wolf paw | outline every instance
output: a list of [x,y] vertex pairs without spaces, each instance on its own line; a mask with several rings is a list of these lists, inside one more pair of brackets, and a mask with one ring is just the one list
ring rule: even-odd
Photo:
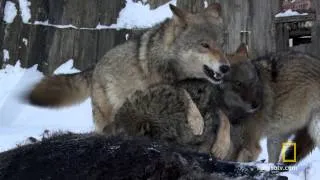
[[200,115],[201,117],[196,116],[192,115],[192,114],[191,112],[188,116],[188,122],[190,126],[191,130],[192,128],[192,133],[195,135],[201,135],[203,132],[204,126],[204,122],[202,116]]
[[211,152],[216,158],[223,159],[227,156],[231,145],[230,128],[230,124],[229,120],[225,114],[220,110],[219,109],[220,124],[216,137],[215,142],[211,150]]
[[188,123],[191,129],[193,134],[196,135],[200,135],[203,133],[204,129],[204,121],[202,116],[199,110],[196,105],[192,100],[189,94],[185,90],[185,93],[187,97],[189,102],[188,106],[187,117]]
[[227,149],[224,145],[216,143],[215,143],[212,148],[211,150],[211,154],[218,159],[222,159],[221,160],[225,158],[228,154],[228,147]]
[[237,160],[239,162],[250,162],[255,161],[258,157],[261,151],[261,150],[258,149],[258,148],[254,150],[249,150],[246,148],[242,148],[244,149],[241,149],[238,155]]

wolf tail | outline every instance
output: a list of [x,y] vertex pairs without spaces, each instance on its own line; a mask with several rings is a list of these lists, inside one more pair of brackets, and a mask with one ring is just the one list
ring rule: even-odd
[[[296,149],[294,149],[294,146],[291,146],[286,150],[285,155],[287,159],[294,159],[294,156],[295,152],[293,151],[296,151],[296,162],[287,162],[284,164],[289,165],[293,165],[296,163],[297,163],[303,159],[313,151],[315,147],[315,143],[314,142],[310,136],[306,127],[303,129],[299,130],[295,135],[294,139],[292,141],[296,143]],[[281,160],[282,162],[282,157]]]
[[83,101],[90,96],[91,90],[91,83],[92,79],[93,67],[78,73],[70,74],[63,74],[45,77],[37,84],[33,88],[26,96],[25,98],[29,103],[33,105],[47,107],[51,107],[55,108],[67,106],[74,104],[79,103]]

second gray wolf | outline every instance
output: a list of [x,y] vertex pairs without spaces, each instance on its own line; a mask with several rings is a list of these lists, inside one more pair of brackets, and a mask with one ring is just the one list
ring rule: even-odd
[[[189,78],[204,78],[214,84],[222,83],[222,77],[230,70],[229,63],[221,48],[223,41],[223,31],[221,13],[221,8],[219,4],[214,3],[200,13],[194,14],[185,11],[172,5],[170,7],[174,18],[168,19],[143,33],[141,36],[129,41],[110,50],[103,57],[96,65],[91,76],[86,74],[86,72],[74,75],[58,75],[45,78],[33,88],[27,98],[29,102],[35,105],[51,107],[58,107],[67,106],[82,101],[91,95],[94,120],[96,131],[102,133],[104,127],[112,122],[115,114],[127,97],[129,97],[138,90],[144,90],[155,84],[171,84],[177,81]],[[201,134],[203,130],[203,119],[198,111],[194,111],[193,119],[190,119],[190,124],[194,134]]]
[[317,145],[320,146],[320,130],[318,125],[320,112],[320,60],[305,53],[295,52],[285,52],[273,53],[250,61],[259,67],[260,75],[264,90],[263,99],[263,108],[246,121],[247,131],[244,133],[245,141],[243,153],[244,160],[252,161],[256,159],[260,151],[259,146],[259,140],[266,136],[268,140],[268,146],[269,162],[278,162],[282,147],[282,143],[287,141],[291,135],[296,135],[293,141],[297,143],[297,162],[306,155]]

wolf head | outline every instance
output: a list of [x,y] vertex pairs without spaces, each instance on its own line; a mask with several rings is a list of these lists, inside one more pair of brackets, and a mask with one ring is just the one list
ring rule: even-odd
[[237,53],[227,55],[230,61],[232,67],[230,73],[224,77],[224,82],[219,86],[223,89],[224,95],[224,101],[231,111],[229,115],[230,117],[239,118],[238,115],[243,114],[243,111],[247,113],[252,113],[256,111],[260,108],[262,102],[263,88],[262,83],[259,77],[258,71],[254,65],[247,59],[249,59],[246,47],[242,43],[236,52]]
[[171,30],[172,34],[165,39],[166,44],[170,45],[170,48],[174,54],[176,59],[179,59],[180,65],[187,74],[191,74],[193,77],[200,78],[206,78],[211,82],[217,84],[222,83],[222,77],[231,70],[229,63],[221,47],[223,43],[223,36],[222,19],[220,15],[220,5],[215,3],[214,3],[200,13],[192,14],[176,7],[172,5],[170,7],[173,13],[173,17]]

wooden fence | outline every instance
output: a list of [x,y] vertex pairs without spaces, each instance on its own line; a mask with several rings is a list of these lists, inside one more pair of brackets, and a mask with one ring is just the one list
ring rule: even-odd
[[[51,73],[55,68],[68,59],[74,59],[76,68],[83,69],[96,63],[106,51],[118,44],[123,43],[126,39],[126,34],[133,33],[129,29],[103,29],[99,30],[77,29],[69,28],[63,29],[54,27],[29,24],[23,23],[21,17],[17,16],[12,24],[7,24],[2,20],[0,24],[0,45],[2,48],[0,54],[3,58],[3,49],[7,49],[10,54],[10,58],[7,63],[13,64],[19,59],[24,67],[28,67],[34,64],[39,64],[39,69],[45,73]],[[222,6],[223,16],[225,23],[225,30],[223,35],[225,40],[224,49],[227,53],[234,51],[240,42],[247,42],[250,50],[254,56],[276,51],[276,31],[274,23],[274,15],[278,13],[280,9],[280,0],[207,0],[208,3],[219,2]],[[110,25],[116,23],[120,10],[126,6],[126,0],[30,0],[31,17],[30,22],[48,20],[49,24],[63,25],[67,25],[71,24],[77,27],[85,27],[94,28],[99,24]],[[320,45],[320,25],[319,21],[320,5],[319,1],[313,0],[313,6],[317,11],[317,21],[313,28],[312,35],[313,39],[311,44],[302,45],[294,48],[310,53],[316,56],[320,57],[320,52],[318,48]],[[177,5],[190,11],[196,12],[204,8],[204,0],[177,0]],[[169,1],[170,0],[147,0],[151,8],[155,8]],[[3,19],[4,13],[4,6],[8,0],[0,0],[0,18]],[[19,12],[20,9],[18,0],[9,0],[14,3]],[[4,61],[0,60],[0,67]]]

